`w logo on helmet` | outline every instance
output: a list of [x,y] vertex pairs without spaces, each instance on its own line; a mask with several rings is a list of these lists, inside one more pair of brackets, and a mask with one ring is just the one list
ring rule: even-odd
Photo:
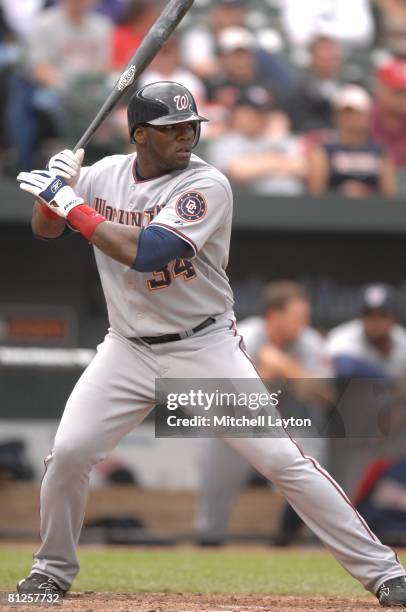
[[177,95],[175,96],[174,97],[174,101],[176,105],[176,107],[178,111],[187,110],[192,110],[192,106],[190,101],[187,95]]

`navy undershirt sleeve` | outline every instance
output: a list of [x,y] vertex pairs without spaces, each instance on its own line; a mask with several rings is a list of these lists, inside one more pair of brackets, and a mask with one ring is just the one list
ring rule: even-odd
[[178,258],[193,256],[193,252],[189,244],[175,234],[163,228],[151,225],[141,231],[139,238],[137,255],[131,267],[131,268],[140,272],[152,272],[160,269],[170,262]]

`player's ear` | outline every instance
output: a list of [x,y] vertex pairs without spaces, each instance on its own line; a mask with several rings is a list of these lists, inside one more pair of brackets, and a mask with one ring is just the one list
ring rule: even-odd
[[146,142],[147,135],[147,131],[145,126],[138,126],[134,131],[133,136],[136,143],[137,144],[144,145]]

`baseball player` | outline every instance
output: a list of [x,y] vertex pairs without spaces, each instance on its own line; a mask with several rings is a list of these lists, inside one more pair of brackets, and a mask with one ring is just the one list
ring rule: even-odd
[[[244,340],[245,348],[255,364],[263,379],[321,378],[333,376],[333,371],[325,357],[324,342],[320,334],[310,327],[310,301],[304,289],[298,284],[288,281],[276,281],[268,284],[264,291],[264,317],[250,317],[238,323],[238,329]],[[252,477],[253,468],[231,448],[218,438],[212,437],[202,441],[200,468],[201,490],[199,509],[196,522],[199,535],[199,540],[202,545],[217,545],[223,542],[226,527],[233,502],[236,496]],[[282,523],[273,543],[279,546],[286,546],[294,540],[303,522],[287,503],[282,516]],[[326,438],[318,437],[306,437],[300,440],[301,448],[324,466],[326,458]],[[312,423],[318,422],[322,426],[324,409],[320,406],[306,407],[312,414]]]
[[397,323],[398,316],[394,288],[383,284],[374,284],[366,287],[362,292],[359,317],[350,321],[343,323],[332,329],[327,336],[326,351],[334,362],[339,376],[346,377],[365,377],[370,378],[397,377],[406,376],[406,329]]
[[[79,569],[76,548],[84,518],[91,467],[106,456],[126,433],[135,428],[155,406],[155,378],[236,378],[253,380],[264,394],[266,390],[241,346],[233,315],[233,297],[226,274],[232,219],[232,193],[226,177],[191,152],[199,138],[201,118],[191,93],[179,83],[161,82],[145,86],[134,94],[128,105],[129,133],[137,153],[110,156],[79,172],[83,153],[64,152],[51,159],[48,171],[23,172],[18,177],[21,188],[38,198],[34,208],[32,224],[34,233],[45,238],[55,238],[72,228],[93,245],[108,309],[110,326],[104,342],[98,347],[97,354],[77,383],[67,403],[50,455],[46,459],[46,470],[41,489],[41,547],[35,554],[31,574],[17,584],[20,593],[56,593],[62,596],[69,589]],[[340,563],[385,605],[406,605],[406,575],[394,552],[379,541],[332,478],[313,459],[306,457],[292,439],[280,427],[273,438],[230,438],[226,442],[279,487],[295,510],[333,553]]]

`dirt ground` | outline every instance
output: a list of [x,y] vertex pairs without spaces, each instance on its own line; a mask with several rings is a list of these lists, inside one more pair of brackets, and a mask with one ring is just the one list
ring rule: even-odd
[[48,612],[52,609],[67,612],[73,611],[90,612],[185,612],[249,612],[253,611],[302,612],[378,612],[384,609],[373,598],[303,597],[242,596],[222,595],[201,595],[162,593],[132,594],[124,593],[103,593],[86,592],[82,593],[70,593],[61,606],[55,605],[43,606],[33,605],[29,607],[20,605],[13,607],[9,604],[5,606],[0,606],[1,611],[17,609],[21,612]]

